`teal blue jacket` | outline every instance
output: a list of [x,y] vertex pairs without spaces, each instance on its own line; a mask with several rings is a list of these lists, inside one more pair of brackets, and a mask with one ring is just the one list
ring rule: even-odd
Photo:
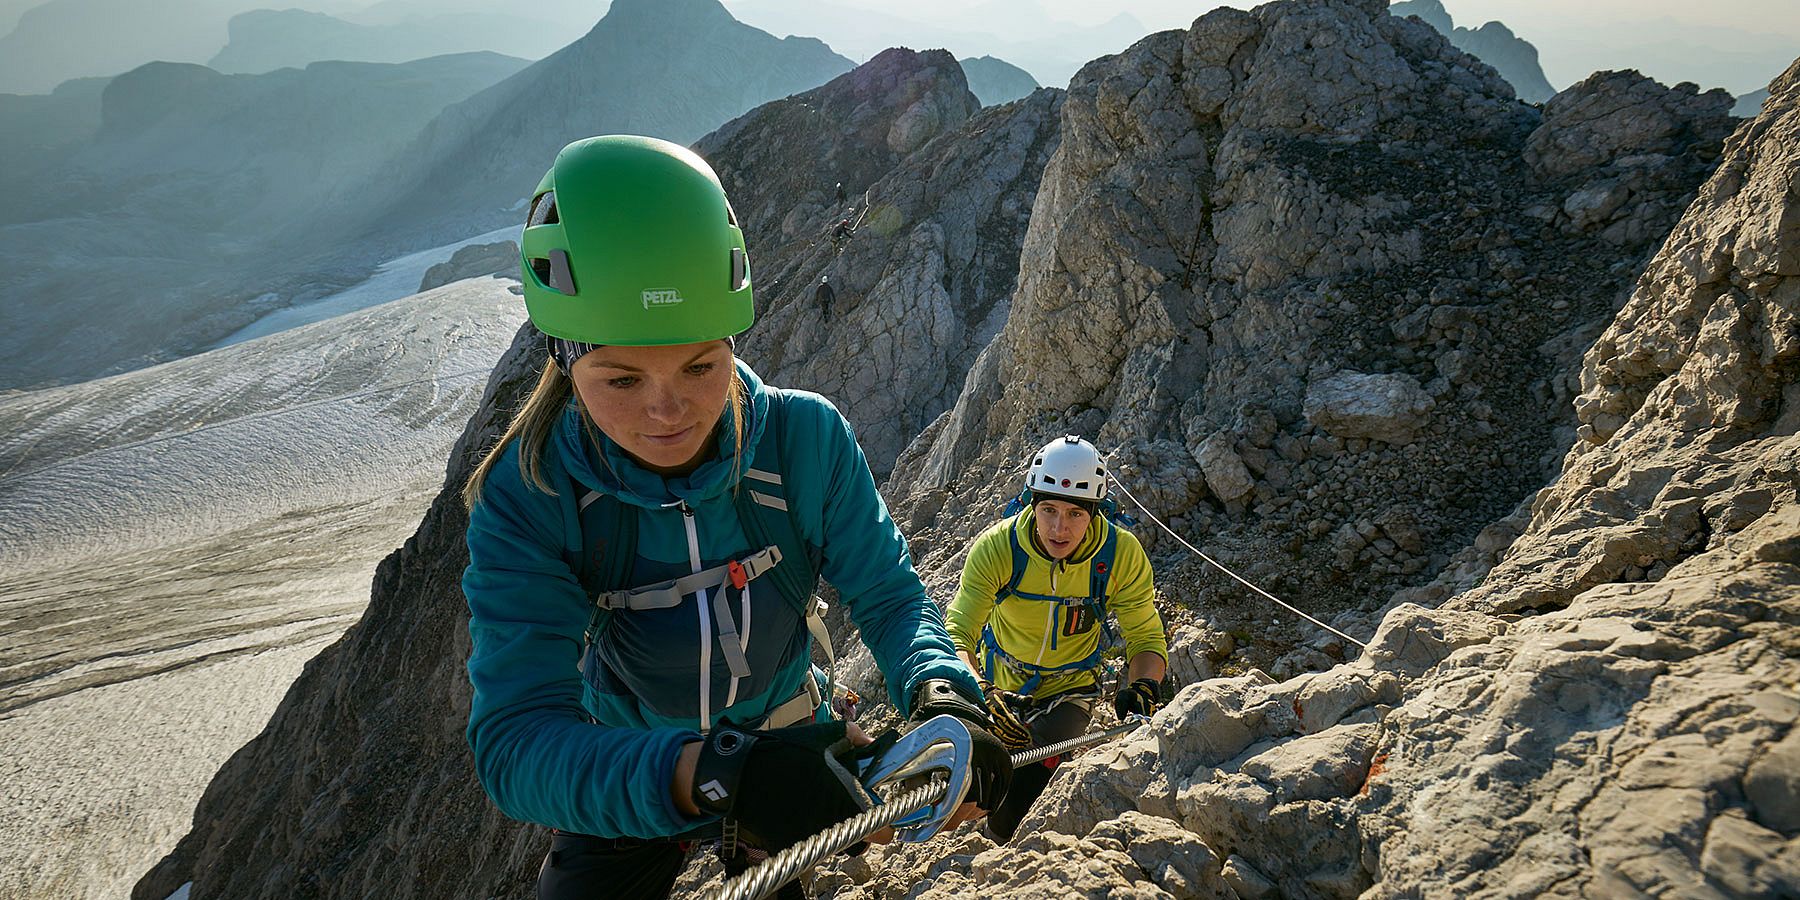
[[[889,700],[902,711],[918,681],[951,677],[975,692],[975,678],[956,656],[939,608],[925,595],[902,536],[889,516],[849,425],[828,401],[816,394],[770,388],[742,361],[737,367],[749,390],[744,466],[736,466],[729,406],[716,455],[687,477],[665,478],[640,467],[602,435],[597,446],[574,399],[546,443],[541,470],[556,494],[547,494],[523,480],[515,441],[491,467],[466,534],[471,558],[462,583],[470,610],[472,648],[467,667],[474,691],[467,734],[479,779],[496,806],[515,819],[589,835],[654,837],[688,833],[712,821],[683,815],[672,802],[669,788],[680,747],[700,738],[698,691],[702,640],[692,595],[676,610],[617,611],[603,634],[614,643],[602,661],[583,644],[595,609],[567,560],[566,551],[584,546],[577,503],[588,490],[615,495],[636,510],[638,534],[634,571],[644,584],[691,570],[681,501],[694,511],[703,565],[741,557],[750,549],[733,504],[734,474],[755,465],[754,451],[767,428],[781,428],[786,467],[784,493],[805,542],[822,551],[821,575],[835,586],[887,682]],[[743,692],[712,676],[711,721],[755,722],[795,694],[810,673],[810,639],[796,617],[766,606],[751,627],[753,661],[774,659]],[[622,670],[622,661],[688,669],[680,676]],[[714,638],[709,651],[714,671],[724,664]]]

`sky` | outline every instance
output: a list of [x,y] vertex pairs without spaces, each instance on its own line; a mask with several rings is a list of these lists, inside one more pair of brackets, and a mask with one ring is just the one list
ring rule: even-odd
[[[1474,28],[1496,19],[1539,49],[1540,62],[1553,86],[1561,89],[1602,68],[1635,68],[1668,84],[1693,80],[1704,88],[1723,87],[1739,95],[1762,87],[1800,55],[1800,0],[1579,0],[1441,0],[1458,26]],[[1195,17],[1220,3],[1173,0],[1036,0],[1051,17],[1090,25],[1127,11],[1151,30],[1186,27]],[[908,18],[928,17],[945,23],[973,19],[971,12],[982,7],[982,0],[812,0],[821,3],[878,8]],[[1247,0],[1231,0],[1226,4],[1246,9],[1258,4]]]
[[[1664,82],[1694,81],[1704,87],[1724,86],[1736,95],[1760,88],[1800,55],[1800,0],[1541,0],[1442,0],[1457,25],[1471,28],[1496,19],[1539,48],[1541,65],[1552,84],[1559,90],[1602,68],[1635,68]],[[797,3],[871,9],[961,30],[1004,32],[1006,26],[994,24],[994,8],[1035,1],[1050,18],[1080,24],[1094,24],[1128,12],[1150,31],[1182,27],[1216,4],[1215,0],[901,0],[793,0]],[[345,10],[373,4],[372,0],[268,0],[267,7]],[[0,34],[11,29],[21,12],[45,0],[0,0]],[[543,0],[565,12],[591,5],[596,20],[606,0]],[[456,8],[507,8],[511,0],[445,0]],[[157,0],[164,5],[218,3],[222,0]],[[1228,0],[1229,5],[1247,8],[1256,4],[1247,0]],[[723,0],[728,7],[759,0]],[[404,5],[408,0],[388,0],[387,6]]]

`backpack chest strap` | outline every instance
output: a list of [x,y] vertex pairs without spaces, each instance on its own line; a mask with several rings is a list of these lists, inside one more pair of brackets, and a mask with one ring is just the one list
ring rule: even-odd
[[[605,592],[595,598],[596,605],[603,609],[649,610],[670,608],[680,604],[684,596],[710,589],[722,590],[728,586],[744,592],[751,581],[775,569],[783,558],[779,546],[771,545],[750,556],[677,578],[629,590]],[[727,602],[721,597],[710,605],[717,629],[718,640],[732,675],[738,678],[748,677],[751,673],[744,644]]]
[[603,592],[595,597],[595,603],[602,609],[652,610],[669,608],[679,605],[685,596],[703,590],[722,588],[728,584],[741,590],[750,582],[772,571],[784,558],[779,546],[769,545],[762,550],[743,558],[673,579],[631,589]]

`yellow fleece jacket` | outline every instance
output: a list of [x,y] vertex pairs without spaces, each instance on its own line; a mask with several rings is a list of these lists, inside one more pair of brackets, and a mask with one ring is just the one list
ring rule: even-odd
[[[970,654],[986,669],[986,677],[1001,689],[1018,691],[1030,676],[996,658],[990,665],[981,637],[983,625],[991,625],[996,641],[1007,654],[1036,666],[1050,667],[1076,662],[1094,653],[1104,632],[1081,608],[1011,596],[996,604],[996,595],[1011,579],[1013,564],[1008,530],[1015,530],[1028,562],[1018,591],[1064,597],[1086,597],[1090,591],[1092,558],[1103,546],[1108,528],[1118,533],[1105,607],[1116,616],[1126,644],[1125,659],[1147,650],[1167,658],[1166,632],[1154,604],[1153,571],[1137,537],[1100,516],[1094,516],[1082,540],[1066,560],[1053,561],[1044,554],[1033,539],[1033,511],[1029,508],[995,524],[976,538],[963,569],[959,589],[947,612],[947,628],[957,648]],[[1033,696],[1048,697],[1096,684],[1102,672],[1099,668],[1045,676]]]

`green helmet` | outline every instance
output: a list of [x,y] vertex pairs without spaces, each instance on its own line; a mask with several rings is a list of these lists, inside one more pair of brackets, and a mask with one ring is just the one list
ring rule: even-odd
[[674,143],[642,136],[610,135],[578,140],[562,149],[534,193],[521,244],[523,289],[529,317],[540,332],[582,343],[643,346],[692,343],[723,338],[745,331],[753,322],[753,299],[744,239],[717,175],[695,152]]

